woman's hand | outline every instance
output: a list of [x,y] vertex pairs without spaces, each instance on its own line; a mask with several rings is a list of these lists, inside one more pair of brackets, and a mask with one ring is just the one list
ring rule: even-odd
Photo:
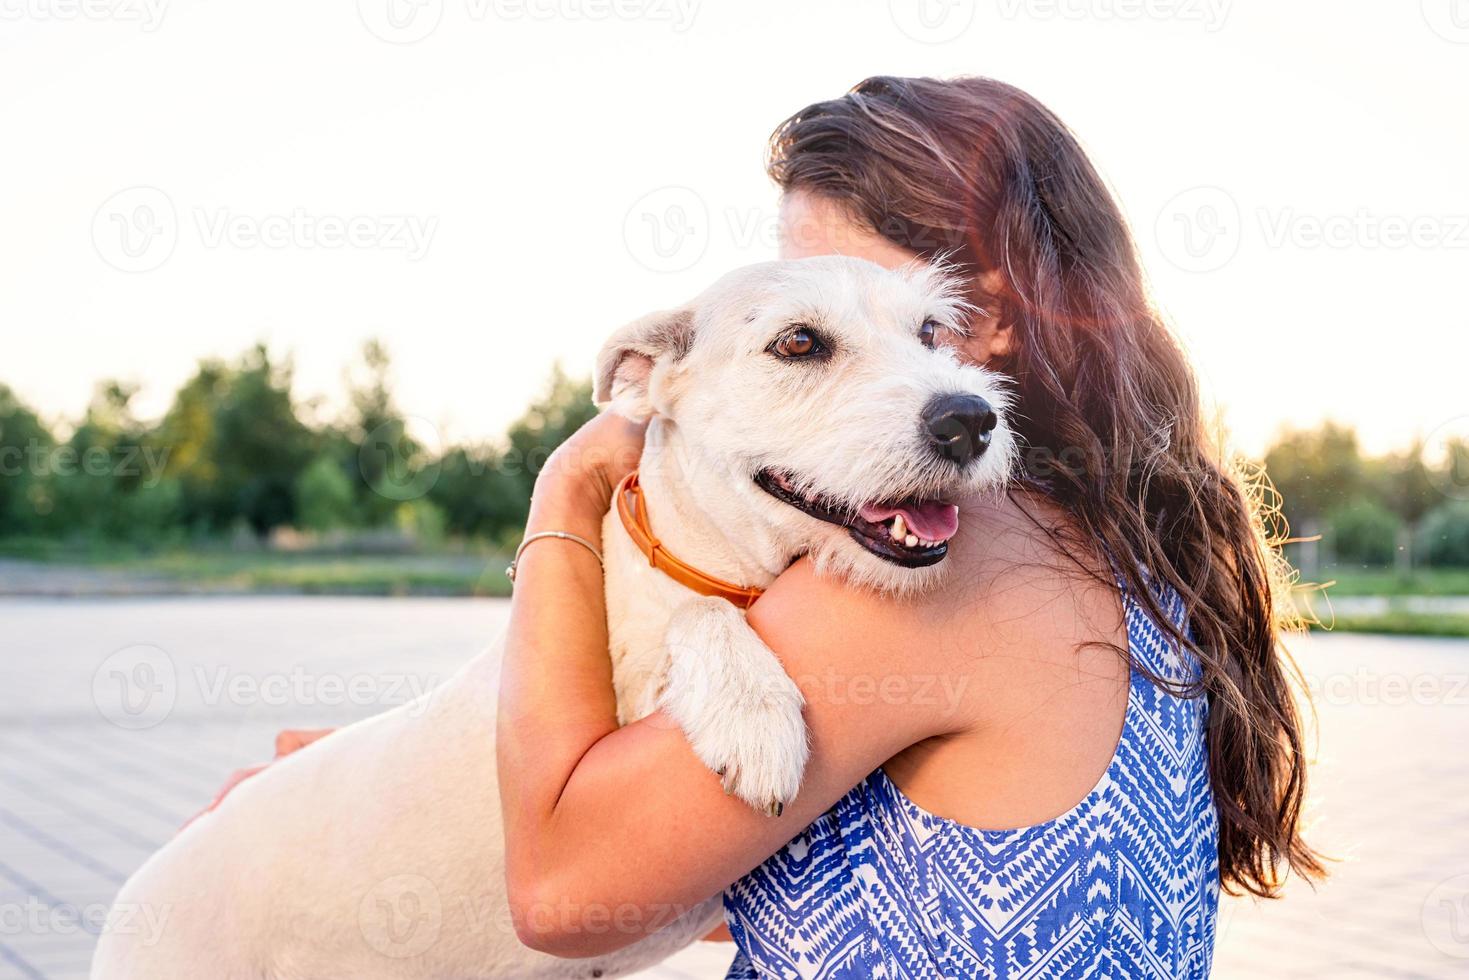
[[646,424],[633,422],[613,412],[604,412],[585,424],[552,453],[536,481],[527,533],[545,530],[571,531],[596,540],[600,537],[601,520],[610,508],[614,489],[626,475],[637,467],[643,447]]
[[600,414],[583,425],[550,456],[544,469],[537,479],[537,494],[545,487],[559,487],[565,481],[588,481],[596,496],[610,502],[613,489],[627,474],[636,468],[643,449],[647,423],[635,423],[616,413],[608,411]]
[[[275,753],[273,761],[277,761],[319,740],[336,729],[283,730],[277,734],[275,742]],[[232,790],[247,779],[256,775],[273,764],[269,762],[243,768],[233,772],[208,806],[185,822],[179,829],[184,829],[201,817],[217,808]]]

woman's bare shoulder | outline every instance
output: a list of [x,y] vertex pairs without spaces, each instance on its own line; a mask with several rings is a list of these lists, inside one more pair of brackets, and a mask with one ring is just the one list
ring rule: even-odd
[[974,502],[962,509],[961,530],[953,544],[945,574],[936,588],[922,594],[900,598],[849,586],[836,577],[820,574],[808,560],[795,563],[751,610],[751,623],[791,667],[797,664],[913,664],[915,656],[933,667],[990,656],[1065,658],[1077,643],[1116,641],[1121,621],[1119,602],[1102,560],[1075,532],[1064,511],[1043,498],[1018,492]]

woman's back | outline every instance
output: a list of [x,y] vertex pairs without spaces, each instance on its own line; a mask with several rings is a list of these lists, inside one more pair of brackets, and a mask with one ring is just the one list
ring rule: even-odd
[[[1205,698],[1182,698],[1152,684],[1145,671],[1182,685],[1197,677],[1197,665],[1181,656],[1132,598],[1124,595],[1128,644],[1133,663],[1121,736],[1105,773],[1081,802],[1054,820],[1015,830],[981,830],[935,815],[913,803],[880,768],[797,838],[726,892],[726,915],[740,949],[731,977],[1055,977],[1059,976],[1204,977],[1209,971],[1219,886],[1217,822],[1207,767]],[[1163,604],[1175,621],[1183,614],[1178,597],[1168,594]]]

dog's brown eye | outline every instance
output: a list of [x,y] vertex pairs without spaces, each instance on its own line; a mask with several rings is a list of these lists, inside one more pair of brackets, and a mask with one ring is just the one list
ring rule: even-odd
[[825,349],[817,335],[808,328],[799,327],[789,331],[778,338],[771,346],[770,351],[779,357],[791,359],[808,358],[824,353]]
[[919,332],[919,338],[924,347],[931,349],[936,348],[936,339],[938,327],[937,323],[931,319],[923,323]]

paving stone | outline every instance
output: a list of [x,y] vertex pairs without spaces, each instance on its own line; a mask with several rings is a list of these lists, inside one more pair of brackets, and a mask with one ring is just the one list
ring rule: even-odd
[[[209,699],[208,688],[221,667],[260,678],[300,669],[316,676],[341,673],[446,677],[504,625],[505,606],[491,601],[275,599],[121,599],[102,602],[0,601],[8,636],[0,660],[0,979],[66,980],[85,977],[94,937],[65,918],[109,902],[119,883],[211,797],[231,770],[270,757],[277,729],[342,723],[377,710],[376,706],[256,705]],[[1469,670],[1469,643],[1336,635],[1299,641],[1296,652],[1308,676],[1355,678],[1319,705],[1319,739],[1311,801],[1316,841],[1346,859],[1316,892],[1294,882],[1278,902],[1225,899],[1216,952],[1216,977],[1469,977],[1469,903],[1456,933],[1434,916],[1455,914],[1459,880],[1469,872],[1469,704],[1446,696],[1387,704],[1377,681],[1387,677],[1426,678],[1448,693]],[[132,731],[109,722],[94,698],[94,677],[111,652],[143,641],[168,651],[180,674],[178,703],[157,726]],[[646,980],[721,978],[733,954],[730,944],[699,943],[642,977]]]

